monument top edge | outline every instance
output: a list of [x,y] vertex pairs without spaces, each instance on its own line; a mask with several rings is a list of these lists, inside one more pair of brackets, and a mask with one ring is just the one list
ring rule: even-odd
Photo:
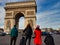
[[5,4],[9,4],[20,3],[26,3],[31,2],[35,2],[35,0],[33,1],[25,1],[13,2],[8,2]]

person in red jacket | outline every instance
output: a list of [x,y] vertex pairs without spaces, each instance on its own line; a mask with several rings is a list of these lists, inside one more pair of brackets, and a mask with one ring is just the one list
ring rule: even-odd
[[39,25],[37,25],[36,29],[34,31],[35,38],[34,39],[34,44],[39,45],[43,44],[42,43],[41,32],[41,28],[40,30]]

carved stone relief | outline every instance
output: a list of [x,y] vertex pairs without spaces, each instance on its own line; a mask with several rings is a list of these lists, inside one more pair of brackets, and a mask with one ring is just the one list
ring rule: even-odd
[[6,24],[6,29],[9,28],[7,29],[11,29],[11,23],[9,19]]

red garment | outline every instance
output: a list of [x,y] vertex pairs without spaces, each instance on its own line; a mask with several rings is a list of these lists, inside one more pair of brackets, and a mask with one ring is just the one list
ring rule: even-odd
[[35,36],[34,40],[34,44],[42,44],[41,34],[41,30],[35,30],[34,32]]

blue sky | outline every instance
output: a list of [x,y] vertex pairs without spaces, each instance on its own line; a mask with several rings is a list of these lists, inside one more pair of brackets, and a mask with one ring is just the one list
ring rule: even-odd
[[[36,12],[37,21],[36,22],[38,26],[39,24],[41,28],[47,28],[45,27],[57,29],[60,28],[60,0],[36,0],[37,8],[37,14]],[[22,0],[0,0],[0,21],[1,19],[0,23],[0,27],[4,27],[4,23],[5,11],[3,7],[4,7],[6,2],[14,2],[18,1],[16,2],[20,1],[24,1]],[[21,25],[23,21],[24,23],[24,19],[22,17],[20,20],[20,24],[21,26],[18,27],[23,28],[24,25]],[[22,22],[21,20],[22,18],[23,20]],[[25,1],[26,1],[27,0],[25,0]],[[2,22],[2,23],[1,24],[1,22]]]

